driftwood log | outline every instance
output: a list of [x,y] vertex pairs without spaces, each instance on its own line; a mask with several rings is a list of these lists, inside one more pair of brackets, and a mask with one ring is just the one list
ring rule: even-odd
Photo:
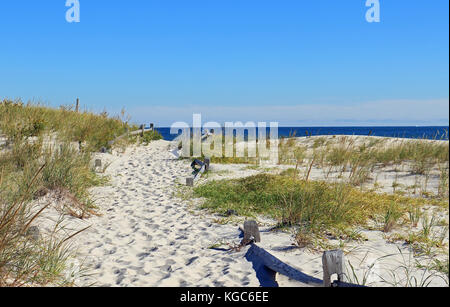
[[[248,251],[246,255],[246,258],[256,263],[259,263],[263,265],[267,268],[273,271],[286,276],[293,280],[298,281],[308,286],[315,287],[321,287],[322,283],[322,280],[305,274],[285,263],[280,260],[262,248],[259,247],[255,244],[253,244]],[[277,281],[272,281],[275,283]],[[275,278],[275,276],[272,277]]]

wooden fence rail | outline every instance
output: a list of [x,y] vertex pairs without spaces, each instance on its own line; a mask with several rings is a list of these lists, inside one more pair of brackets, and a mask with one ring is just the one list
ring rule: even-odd
[[150,128],[145,128],[145,125],[140,125],[142,126],[138,130],[130,132],[126,132],[126,133],[120,136],[109,142],[110,147],[111,146],[113,145],[119,140],[129,136],[139,135],[140,134],[142,135],[147,132],[154,131],[154,124],[150,124]]
[[[345,261],[344,254],[341,250],[327,251],[323,254],[323,280],[306,274],[285,263],[271,254],[263,248],[259,247],[255,242],[261,242],[258,226],[255,227],[256,221],[246,221],[242,230],[244,233],[244,239],[241,244],[248,244],[249,238],[254,239],[250,242],[251,246],[246,255],[246,259],[254,263],[260,271],[261,269],[259,266],[264,266],[266,270],[263,278],[260,272],[256,272],[265,285],[274,286],[278,285],[275,279],[277,273],[281,274],[302,283],[306,286],[315,287],[363,287],[361,286],[345,282]],[[330,281],[333,274],[337,274],[338,280],[334,282]]]

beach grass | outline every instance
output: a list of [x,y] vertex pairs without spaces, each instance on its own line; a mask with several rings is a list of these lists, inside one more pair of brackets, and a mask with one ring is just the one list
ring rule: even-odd
[[[412,174],[421,175],[428,175],[433,168],[441,169],[443,182],[447,176],[449,157],[449,141],[441,142],[437,140],[413,139],[405,139],[390,143],[388,138],[367,137],[363,143],[357,143],[353,136],[341,136],[332,138],[322,137],[314,137],[312,146],[308,146],[301,142],[294,135],[290,137],[281,137],[278,143],[278,163],[282,165],[294,165],[296,169],[305,164],[325,169],[329,172],[349,173],[349,181],[355,185],[360,185],[370,180],[370,173],[377,168],[406,164]],[[248,157],[248,149],[245,148],[244,157],[237,157],[234,150],[232,156],[227,158],[225,137],[218,135],[213,138],[219,138],[222,146],[220,150],[221,156],[211,156],[211,163],[228,164],[256,164],[260,163],[258,147],[256,151],[256,157]],[[231,145],[236,146],[237,143],[245,141],[234,137]],[[441,138],[446,141],[446,136]],[[191,139],[191,150],[193,148]],[[203,156],[194,158],[205,158]]]
[[[314,151],[309,154],[309,158],[313,158],[323,167],[327,166],[339,169],[343,172],[350,169],[353,177],[357,172],[358,169],[370,170],[380,165],[384,167],[392,165],[397,165],[406,162],[411,163],[411,171],[416,174],[426,174],[431,167],[448,163],[449,159],[449,146],[448,142],[434,142],[429,140],[415,139],[407,139],[391,144],[386,144],[387,139],[377,138],[368,138],[368,141],[361,144],[356,144],[354,138],[345,136],[340,136],[334,142],[328,141],[324,141],[324,137],[314,140]],[[280,144],[280,163],[292,164],[297,161],[296,157],[296,151],[306,151],[303,146],[292,139],[282,140]]]
[[[448,179],[449,165],[449,141],[414,139],[397,139],[369,137],[336,136],[332,137],[314,137],[310,143],[307,139],[300,139],[293,137],[280,139],[278,143],[278,164],[294,167],[299,176],[308,181],[313,170],[322,170],[325,181],[332,175],[354,186],[362,188],[365,184],[372,181],[374,173],[392,168],[404,170],[418,179],[425,179],[421,186],[417,185],[415,190],[419,189],[420,194],[430,195],[427,184],[433,172],[439,172],[439,186],[435,194],[441,198],[448,198],[449,183]],[[258,166],[262,162],[258,157],[258,148],[256,157],[247,157],[248,151],[245,147],[245,157],[225,157],[225,143],[221,142],[222,146],[222,157],[211,157],[212,163],[225,164],[246,164]],[[400,193],[399,186],[394,183],[392,188]],[[236,145],[240,141],[235,138],[232,143]],[[306,169],[303,174],[300,169]]]
[[[71,250],[67,244],[72,235],[60,236],[57,226],[51,234],[34,236],[27,235],[35,220],[49,208],[51,202],[41,207],[35,208],[34,201],[48,195],[66,200],[63,214],[68,214],[81,219],[87,218],[96,212],[96,207],[89,193],[89,188],[105,184],[107,179],[96,174],[91,163],[92,153],[104,148],[108,149],[115,145],[111,142],[128,131],[135,128],[119,116],[111,118],[107,113],[97,114],[86,112],[75,112],[72,107],[63,107],[55,109],[34,104],[24,104],[19,101],[2,100],[0,104],[0,286],[71,285],[71,281],[65,278],[66,263],[71,254]],[[147,134],[141,139],[143,143],[157,138],[157,133]],[[123,140],[121,146],[125,146],[137,140],[130,137]]]
[[72,106],[62,106],[58,109],[42,106],[38,104],[25,104],[19,101],[4,100],[0,102],[0,130],[2,134],[6,136],[9,142],[14,142],[25,138],[36,137],[56,133],[56,137],[65,141],[81,143],[86,151],[96,151],[103,147],[110,148],[109,141],[113,140],[117,137],[124,134],[129,130],[137,128],[127,122],[125,112],[122,112],[121,116],[110,117],[107,112],[96,114],[87,111],[81,112],[74,112]]
[[364,192],[346,183],[330,183],[322,181],[308,181],[295,178],[289,173],[282,175],[274,175],[262,174],[241,179],[214,181],[209,182],[194,189],[196,196],[206,198],[202,207],[221,213],[232,209],[242,216],[266,216],[276,219],[280,227],[288,226],[297,228],[297,241],[300,246],[308,246],[327,237],[350,238],[354,233],[356,227],[367,227],[370,221],[385,221],[379,229],[388,232],[394,228],[400,219],[409,222],[407,216],[412,208],[421,207],[427,204],[444,208],[448,208],[448,201],[442,200],[428,200],[421,198],[412,198],[394,194],[383,194],[372,192]]

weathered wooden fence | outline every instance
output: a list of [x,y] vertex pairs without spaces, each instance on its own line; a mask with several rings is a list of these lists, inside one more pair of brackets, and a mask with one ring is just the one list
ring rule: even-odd
[[209,171],[210,167],[210,159],[206,157],[204,161],[202,161],[197,159],[192,162],[191,167],[193,170],[192,176],[186,178],[186,185],[192,188],[195,184],[201,177],[205,172]]
[[142,137],[146,132],[154,131],[154,124],[152,123],[149,128],[145,128],[145,125],[141,125],[139,129],[131,132],[128,132],[128,131],[122,135],[117,137],[113,140],[109,142],[110,147],[111,146],[114,145],[117,141],[126,137],[137,135],[139,135],[139,133]]
[[[242,230],[245,234],[240,246],[251,245],[246,255],[246,259],[254,263],[261,270],[261,265],[265,271],[264,277],[261,276],[261,272],[257,272],[257,277],[259,273],[260,281],[265,278],[265,285],[273,286],[277,286],[276,277],[276,273],[284,275],[291,279],[302,283],[306,286],[317,287],[363,287],[361,286],[345,282],[346,275],[344,271],[345,267],[345,260],[343,251],[339,250],[329,251],[324,252],[322,259],[323,269],[323,280],[310,276],[287,264],[274,256],[263,248],[259,247],[256,243],[261,242],[261,236],[256,221],[246,221]],[[337,276],[337,280],[333,282],[331,278],[335,273]]]
[[[192,162],[191,167],[194,170],[192,176],[186,178],[186,185],[192,188],[195,184],[201,177],[204,173],[209,171],[210,169],[210,163],[211,159],[207,157],[202,161],[198,159],[196,159]],[[212,132],[207,131],[203,136],[202,134],[201,141],[203,142],[209,138],[207,137],[213,136]],[[178,149],[181,150],[181,148]]]

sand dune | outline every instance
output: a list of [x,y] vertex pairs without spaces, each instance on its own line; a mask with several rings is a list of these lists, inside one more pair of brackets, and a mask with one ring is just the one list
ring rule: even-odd
[[[145,147],[135,147],[120,155],[96,154],[107,167],[105,174],[111,178],[109,186],[95,188],[90,190],[101,215],[82,220],[70,217],[65,219],[66,234],[70,234],[89,225],[93,227],[77,236],[73,244],[77,251],[77,258],[73,262],[75,268],[82,266],[87,274],[78,276],[76,282],[77,286],[149,287],[168,286],[217,287],[221,286],[230,287],[272,285],[260,274],[261,267],[246,256],[249,246],[238,251],[227,250],[232,246],[236,246],[241,242],[239,227],[245,219],[239,217],[230,224],[223,225],[215,222],[219,217],[197,209],[200,200],[188,201],[179,198],[180,188],[192,171],[187,161],[177,159],[170,151],[170,142],[156,141]],[[396,267],[407,265],[406,260],[413,266],[410,249],[400,244],[388,244],[380,231],[362,231],[368,240],[364,242],[356,242],[349,247],[352,251],[347,258],[352,263],[360,279],[365,275],[374,286],[387,286],[381,278],[387,278]],[[268,230],[277,222],[260,217],[258,221],[261,227],[263,241],[259,245],[283,261],[314,278],[322,278],[321,254],[293,247],[293,233]],[[263,171],[235,165],[212,165],[212,170],[207,179],[201,179],[200,184],[207,180],[244,177]],[[281,286],[310,286],[277,274],[277,283]],[[58,219],[57,212],[44,216],[52,222],[45,222],[49,229]],[[443,279],[435,278],[431,285],[445,286]],[[378,257],[394,255],[378,263]],[[420,278],[422,271],[412,273]]]

